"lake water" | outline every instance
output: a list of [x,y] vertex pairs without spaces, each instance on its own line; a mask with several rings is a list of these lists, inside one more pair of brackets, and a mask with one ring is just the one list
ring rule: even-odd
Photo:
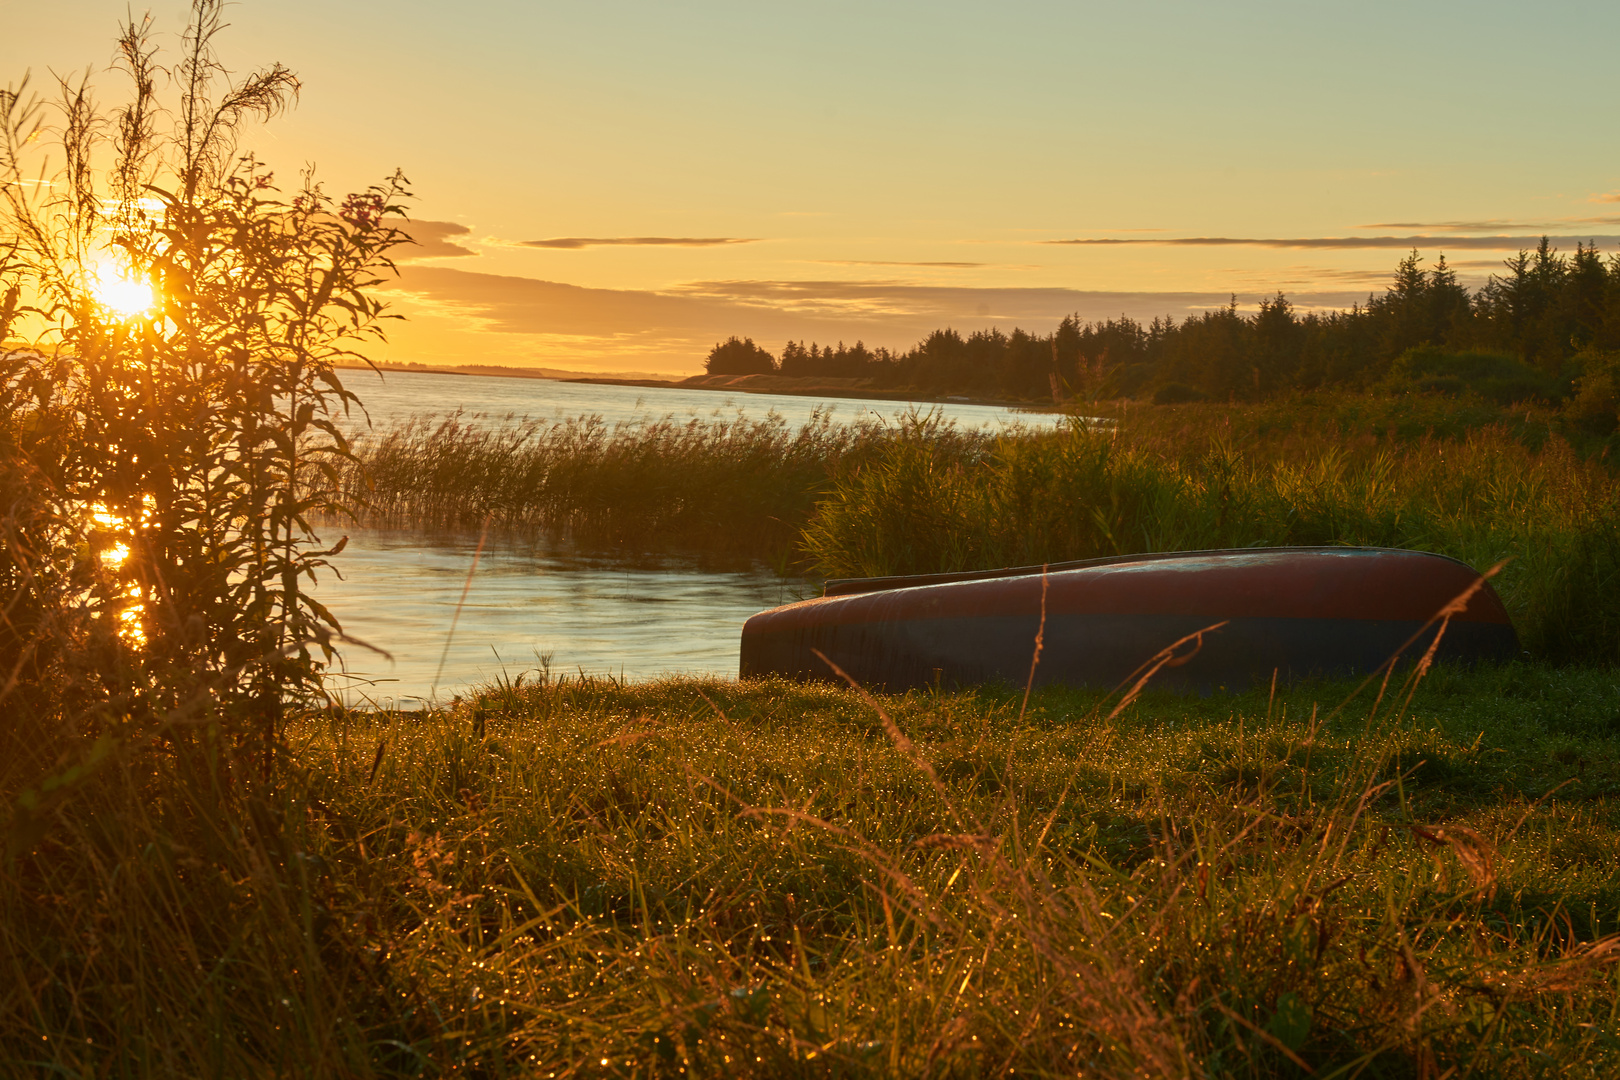
[[473,569],[479,536],[369,530],[350,530],[350,546],[337,558],[344,580],[323,576],[314,594],[342,620],[344,633],[392,653],[388,658],[351,643],[342,649],[347,677],[330,681],[348,703],[414,709],[434,699],[442,702],[472,686],[537,670],[545,660],[559,674],[590,673],[639,680],[675,673],[736,677],[741,626],[750,614],[805,595],[811,583],[766,572],[715,571],[672,560],[634,564],[555,552],[512,537],[488,537]]
[[794,430],[804,424],[818,407],[844,423],[875,417],[890,420],[912,408],[937,410],[965,429],[991,429],[1011,423],[1045,428],[1060,423],[1062,414],[1026,411],[956,402],[940,404],[606,385],[530,379],[388,371],[381,373],[353,370],[341,373],[346,387],[360,396],[375,429],[385,429],[402,419],[425,412],[442,413],[460,410],[497,423],[508,416],[544,420],[599,415],[609,424],[656,420],[668,415],[678,419],[746,416],[759,419],[774,411]]
[[[640,680],[676,673],[736,677],[742,623],[755,612],[810,594],[812,582],[782,579],[768,571],[719,571],[673,560],[625,562],[558,552],[509,535],[488,537],[473,569],[479,536],[349,528],[350,546],[335,559],[344,579],[324,575],[314,594],[336,614],[348,635],[390,652],[388,658],[351,643],[342,650],[347,678],[332,679],[332,687],[351,704],[408,709],[447,699],[477,685],[534,671],[546,660],[557,673],[604,675]],[[364,400],[377,429],[414,415],[457,411],[497,424],[509,415],[543,420],[599,415],[610,424],[663,418],[763,416],[773,411],[796,429],[821,405],[839,422],[877,416],[888,420],[908,409],[908,403],[595,385],[546,380],[388,372],[383,379],[369,373],[345,372],[345,384]],[[1051,426],[1058,416],[949,402],[936,407],[962,427]]]

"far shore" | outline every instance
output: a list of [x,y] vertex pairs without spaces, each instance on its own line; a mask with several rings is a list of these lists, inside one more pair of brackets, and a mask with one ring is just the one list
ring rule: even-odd
[[595,376],[570,378],[564,381],[583,383],[819,397],[993,406],[1033,411],[1056,411],[1059,407],[1048,401],[1033,401],[932,394],[901,388],[872,388],[869,380],[853,378],[803,377],[758,374],[742,375],[717,375],[703,374],[675,380]]
[[[566,370],[485,365],[436,365],[379,363],[375,369],[383,373],[400,372],[536,379],[588,384],[815,397],[917,402],[933,404],[967,404],[1043,412],[1059,411],[1062,407],[1045,400],[1022,400],[935,394],[901,388],[873,388],[869,380],[854,378],[816,378],[758,374],[746,375],[698,375],[682,378],[666,378],[653,373],[627,372],[605,375]],[[366,364],[340,364],[347,369],[371,370]]]

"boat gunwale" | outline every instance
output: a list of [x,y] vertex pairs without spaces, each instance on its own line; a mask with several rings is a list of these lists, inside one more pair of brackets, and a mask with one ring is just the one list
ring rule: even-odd
[[1181,558],[1277,554],[1323,554],[1352,553],[1418,555],[1443,560],[1463,567],[1478,577],[1485,577],[1467,563],[1447,555],[1414,549],[1349,545],[1299,545],[1287,546],[1204,549],[1188,551],[1154,552],[1068,561],[1041,565],[915,575],[893,575],[873,577],[829,578],[824,581],[822,598],[852,596],[917,587],[1040,575],[1138,562],[1155,562]]

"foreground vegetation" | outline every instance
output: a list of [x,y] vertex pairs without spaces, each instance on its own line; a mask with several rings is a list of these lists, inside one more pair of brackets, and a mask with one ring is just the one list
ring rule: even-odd
[[164,767],[120,765],[11,859],[0,889],[0,951],[10,967],[0,999],[0,1059],[9,1075],[600,1076],[759,1075],[1413,1076],[1614,1076],[1620,1063],[1620,693],[1612,674],[1518,666],[1470,673],[1438,671],[1402,711],[1395,688],[1375,707],[1375,686],[1336,712],[1352,687],[1331,684],[1212,700],[1145,699],[1118,715],[1095,694],[999,691],[870,699],[848,689],[775,683],[512,682],[430,715],[314,713],[292,724],[286,774],[228,791],[177,783]]

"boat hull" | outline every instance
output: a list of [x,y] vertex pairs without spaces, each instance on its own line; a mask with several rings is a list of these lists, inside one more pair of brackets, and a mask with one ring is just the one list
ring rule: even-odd
[[[1205,693],[1309,677],[1370,674],[1395,656],[1420,658],[1440,633],[1435,659],[1448,662],[1504,661],[1519,655],[1519,644],[1501,600],[1474,570],[1455,560],[1422,552],[1360,548],[1293,548],[1184,553],[1144,556],[965,575],[829,583],[829,595],[762,612],[749,619],[742,632],[741,676],[776,674],[801,679],[838,679],[833,665],[863,685],[892,690],[937,685],[952,687],[999,681],[1021,686],[1029,681],[1037,632],[1043,644],[1032,681],[1109,689],[1131,682],[1180,642],[1150,681],[1153,687]],[[1464,594],[1468,598],[1447,620],[1434,617]]]

